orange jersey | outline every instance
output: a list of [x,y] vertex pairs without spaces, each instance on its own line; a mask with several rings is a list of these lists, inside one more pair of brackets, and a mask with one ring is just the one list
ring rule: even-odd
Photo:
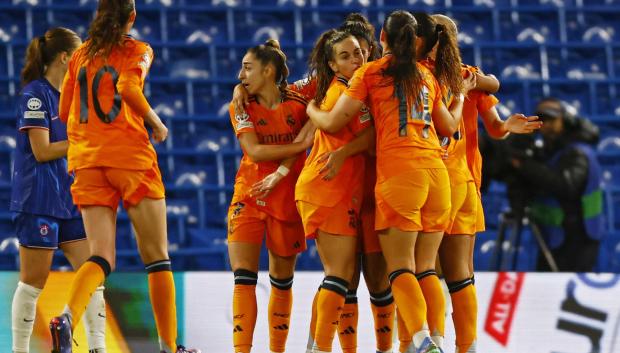
[[416,64],[423,78],[423,85],[418,98],[408,100],[422,102],[413,106],[404,99],[400,99],[396,96],[392,79],[383,75],[383,70],[387,68],[391,55],[387,55],[380,59],[364,65],[356,71],[345,94],[368,105],[375,122],[377,145],[377,183],[412,169],[427,168],[435,168],[446,169],[441,159],[441,149],[431,116],[432,111],[443,104],[441,100],[441,91],[436,80],[430,71],[421,64]]
[[[463,121],[465,125],[466,155],[468,168],[478,189],[480,188],[482,180],[482,157],[479,150],[478,143],[478,118],[479,112],[483,112],[487,111],[496,105],[499,101],[495,96],[479,90],[473,90],[468,93],[467,98],[464,103],[463,112]],[[477,67],[467,65],[463,65],[463,70],[467,70],[474,74],[479,71]]]
[[[293,91],[287,90],[283,102],[273,110],[261,106],[255,99],[251,98],[245,114],[235,115],[233,105],[229,108],[231,123],[237,136],[252,132],[256,134],[260,143],[267,145],[283,145],[292,143],[304,125],[307,121],[306,108],[307,103],[303,97]],[[305,154],[301,153],[290,172],[274,189],[265,199],[257,199],[249,195],[252,185],[262,180],[268,175],[276,171],[280,164],[280,161],[253,162],[244,151],[236,177],[232,204],[239,202],[248,202],[277,219],[285,221],[294,221],[299,219],[295,204],[294,195],[295,184],[305,161]]]
[[[319,171],[326,164],[319,161],[320,157],[327,153],[334,151],[350,142],[363,130],[372,124],[372,119],[365,106],[358,116],[352,119],[348,124],[335,134],[330,134],[317,129],[315,133],[313,148],[298,179],[295,192],[295,199],[308,202],[314,205],[332,207],[356,190],[361,190],[364,176],[364,155],[360,153],[346,159],[341,169],[335,178],[331,180],[324,180]],[[321,105],[321,109],[327,111],[331,110],[340,96],[346,89],[348,84],[345,79],[335,77],[332,81],[324,99]],[[356,195],[359,200],[361,195]]]
[[302,96],[308,101],[309,101],[315,98],[317,90],[317,80],[313,78],[306,78],[295,81],[293,84],[289,84],[289,89],[298,93]]
[[140,106],[140,111],[134,111],[118,92],[120,87],[128,87],[141,92],[147,74],[153,59],[153,51],[148,44],[126,36],[121,46],[114,47],[105,61],[99,56],[90,61],[86,55],[85,44],[76,50],[70,61],[68,71],[63,84],[59,116],[66,123],[69,143],[68,158],[69,170],[93,167],[107,167],[140,170],[150,169],[157,160],[156,154],[144,125],[143,115],[150,109],[145,101]]

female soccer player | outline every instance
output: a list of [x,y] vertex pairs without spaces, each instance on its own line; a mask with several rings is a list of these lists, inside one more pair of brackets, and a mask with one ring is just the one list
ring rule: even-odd
[[[37,300],[46,283],[55,248],[60,247],[74,269],[78,269],[87,259],[89,251],[81,216],[70,197],[70,186],[74,179],[67,171],[66,155],[68,147],[66,128],[58,119],[58,106],[61,85],[72,53],[80,46],[81,40],[77,34],[67,28],[52,28],[42,36],[33,39],[27,48],[24,68],[21,73],[23,89],[20,94],[17,115],[19,133],[17,139],[16,159],[10,207],[20,244],[20,278],[13,298],[12,311],[13,353],[27,353],[35,319]],[[105,305],[102,287],[97,287],[88,305],[85,322],[90,351],[98,353],[105,352]]]
[[[513,114],[505,121],[501,120],[494,107],[498,100],[487,93],[496,91],[500,83],[492,76],[483,75],[477,68],[461,64],[457,44],[457,27],[451,19],[443,15],[433,15],[432,18],[440,29],[440,38],[445,38],[445,45],[441,45],[441,39],[429,54],[429,60],[437,72],[441,70],[440,63],[445,63],[449,57],[461,66],[460,75],[477,75],[479,84],[477,89],[469,92],[463,110],[463,119],[459,133],[445,139],[446,158],[445,162],[449,172],[452,191],[452,208],[449,225],[439,250],[439,254],[443,272],[449,289],[453,308],[452,316],[456,334],[456,353],[475,352],[477,314],[476,293],[474,288],[473,253],[476,232],[484,231],[484,219],[479,189],[481,180],[480,176],[481,160],[478,148],[478,114],[482,116],[485,127],[493,138],[503,138],[509,133],[531,133],[542,125],[535,116],[527,117],[521,114]],[[434,321],[441,330],[438,334],[443,335],[443,326],[444,312],[437,311]],[[440,81],[443,76],[440,72],[437,76]],[[445,87],[453,89],[448,83]],[[456,75],[454,70],[452,77]]]
[[[314,352],[331,352],[332,344],[355,266],[358,226],[358,215],[361,204],[364,169],[364,156],[358,153],[367,149],[368,141],[355,155],[345,159],[336,175],[326,174],[323,160],[332,152],[346,145],[362,133],[371,123],[371,117],[367,111],[361,112],[344,128],[336,134],[331,134],[317,130],[312,150],[297,183],[295,193],[298,209],[303,221],[306,237],[316,239],[317,247],[326,275],[316,299],[316,326],[314,336]],[[331,30],[322,34],[311,53],[310,68],[315,75],[317,86],[316,100],[322,102],[321,108],[328,111],[347,87],[348,81],[363,62],[362,53],[357,39],[349,33],[335,30]],[[321,194],[315,191],[322,190]]]
[[66,122],[69,142],[68,157],[68,170],[76,174],[71,190],[74,202],[81,210],[92,256],[80,267],[69,291],[69,300],[61,316],[52,319],[50,324],[54,352],[67,353],[72,351],[72,329],[80,318],[91,295],[114,268],[116,215],[119,199],[122,199],[136,232],[139,251],[148,273],[149,291],[162,353],[196,352],[177,344],[177,323],[175,301],[175,288],[167,250],[166,211],[163,186],[155,152],[144,125],[145,121],[152,129],[155,142],[163,141],[167,135],[167,129],[145,99],[142,88],[153,58],[153,53],[149,45],[127,36],[137,18],[134,0],[101,0],[89,29],[89,38],[72,56],[67,74],[63,83],[60,101],[60,120]]
[[[242,61],[239,79],[250,95],[250,102],[244,113],[235,113],[232,103],[230,107],[231,122],[244,153],[236,178],[234,192],[228,216],[228,234],[230,262],[235,278],[233,298],[233,340],[235,352],[250,353],[256,320],[257,308],[255,292],[261,245],[265,232],[269,256],[269,272],[272,286],[268,311],[270,334],[270,352],[284,352],[288,331],[292,302],[292,286],[296,255],[306,248],[303,227],[294,203],[294,187],[305,160],[305,150],[310,146],[312,139],[305,125],[308,119],[305,113],[306,100],[298,94],[287,89],[288,68],[286,64],[286,57],[275,40],[269,40],[264,44],[249,49]],[[277,186],[268,190],[257,187],[267,176],[277,174]],[[289,168],[280,165],[280,161],[287,158],[294,160]],[[308,137],[299,141],[300,136]]]
[[[416,63],[416,22],[412,15],[405,11],[395,11],[386,18],[380,37],[384,52],[384,57],[357,70],[347,89],[330,112],[321,112],[312,101],[308,106],[308,112],[313,122],[319,129],[332,133],[337,132],[355,116],[366,101],[375,120],[377,151],[377,183],[375,188],[376,210],[375,229],[380,231],[380,244],[386,260],[395,302],[399,308],[408,330],[413,333],[413,344],[416,352],[440,352],[432,341],[426,325],[426,307],[422,292],[414,274],[416,270],[422,272],[434,268],[436,255],[448,219],[450,207],[450,196],[447,171],[442,161],[437,132],[443,135],[450,135],[456,131],[461,117],[463,96],[460,92],[454,107],[450,112],[441,101],[441,93],[436,81],[428,69]],[[465,86],[464,94],[471,87],[471,83]]]

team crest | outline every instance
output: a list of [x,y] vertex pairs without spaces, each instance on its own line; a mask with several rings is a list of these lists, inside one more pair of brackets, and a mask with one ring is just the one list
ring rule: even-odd
[[38,110],[42,107],[42,103],[40,99],[36,98],[32,97],[34,98],[30,98],[27,102],[27,106],[29,110],[34,110],[34,111]]
[[296,120],[294,119],[292,115],[288,115],[286,120],[288,125],[293,126],[296,124]]
[[46,224],[41,224],[40,227],[40,232],[41,236],[47,236],[49,232],[49,226]]

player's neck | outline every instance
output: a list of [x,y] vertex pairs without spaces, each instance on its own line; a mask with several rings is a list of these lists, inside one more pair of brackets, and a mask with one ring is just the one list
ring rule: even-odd
[[269,87],[265,87],[256,94],[257,100],[260,105],[269,109],[274,109],[281,103],[282,99],[281,91],[278,86],[274,85],[270,85]]
[[64,77],[65,72],[64,74],[63,70],[53,65],[49,66],[44,75],[45,78],[56,90],[60,91]]

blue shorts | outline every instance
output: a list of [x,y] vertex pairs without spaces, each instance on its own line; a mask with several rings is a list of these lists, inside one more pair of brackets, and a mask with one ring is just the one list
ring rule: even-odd
[[29,248],[57,249],[60,244],[87,239],[81,218],[69,219],[63,219],[26,213],[17,212],[13,214],[13,220],[20,245]]

